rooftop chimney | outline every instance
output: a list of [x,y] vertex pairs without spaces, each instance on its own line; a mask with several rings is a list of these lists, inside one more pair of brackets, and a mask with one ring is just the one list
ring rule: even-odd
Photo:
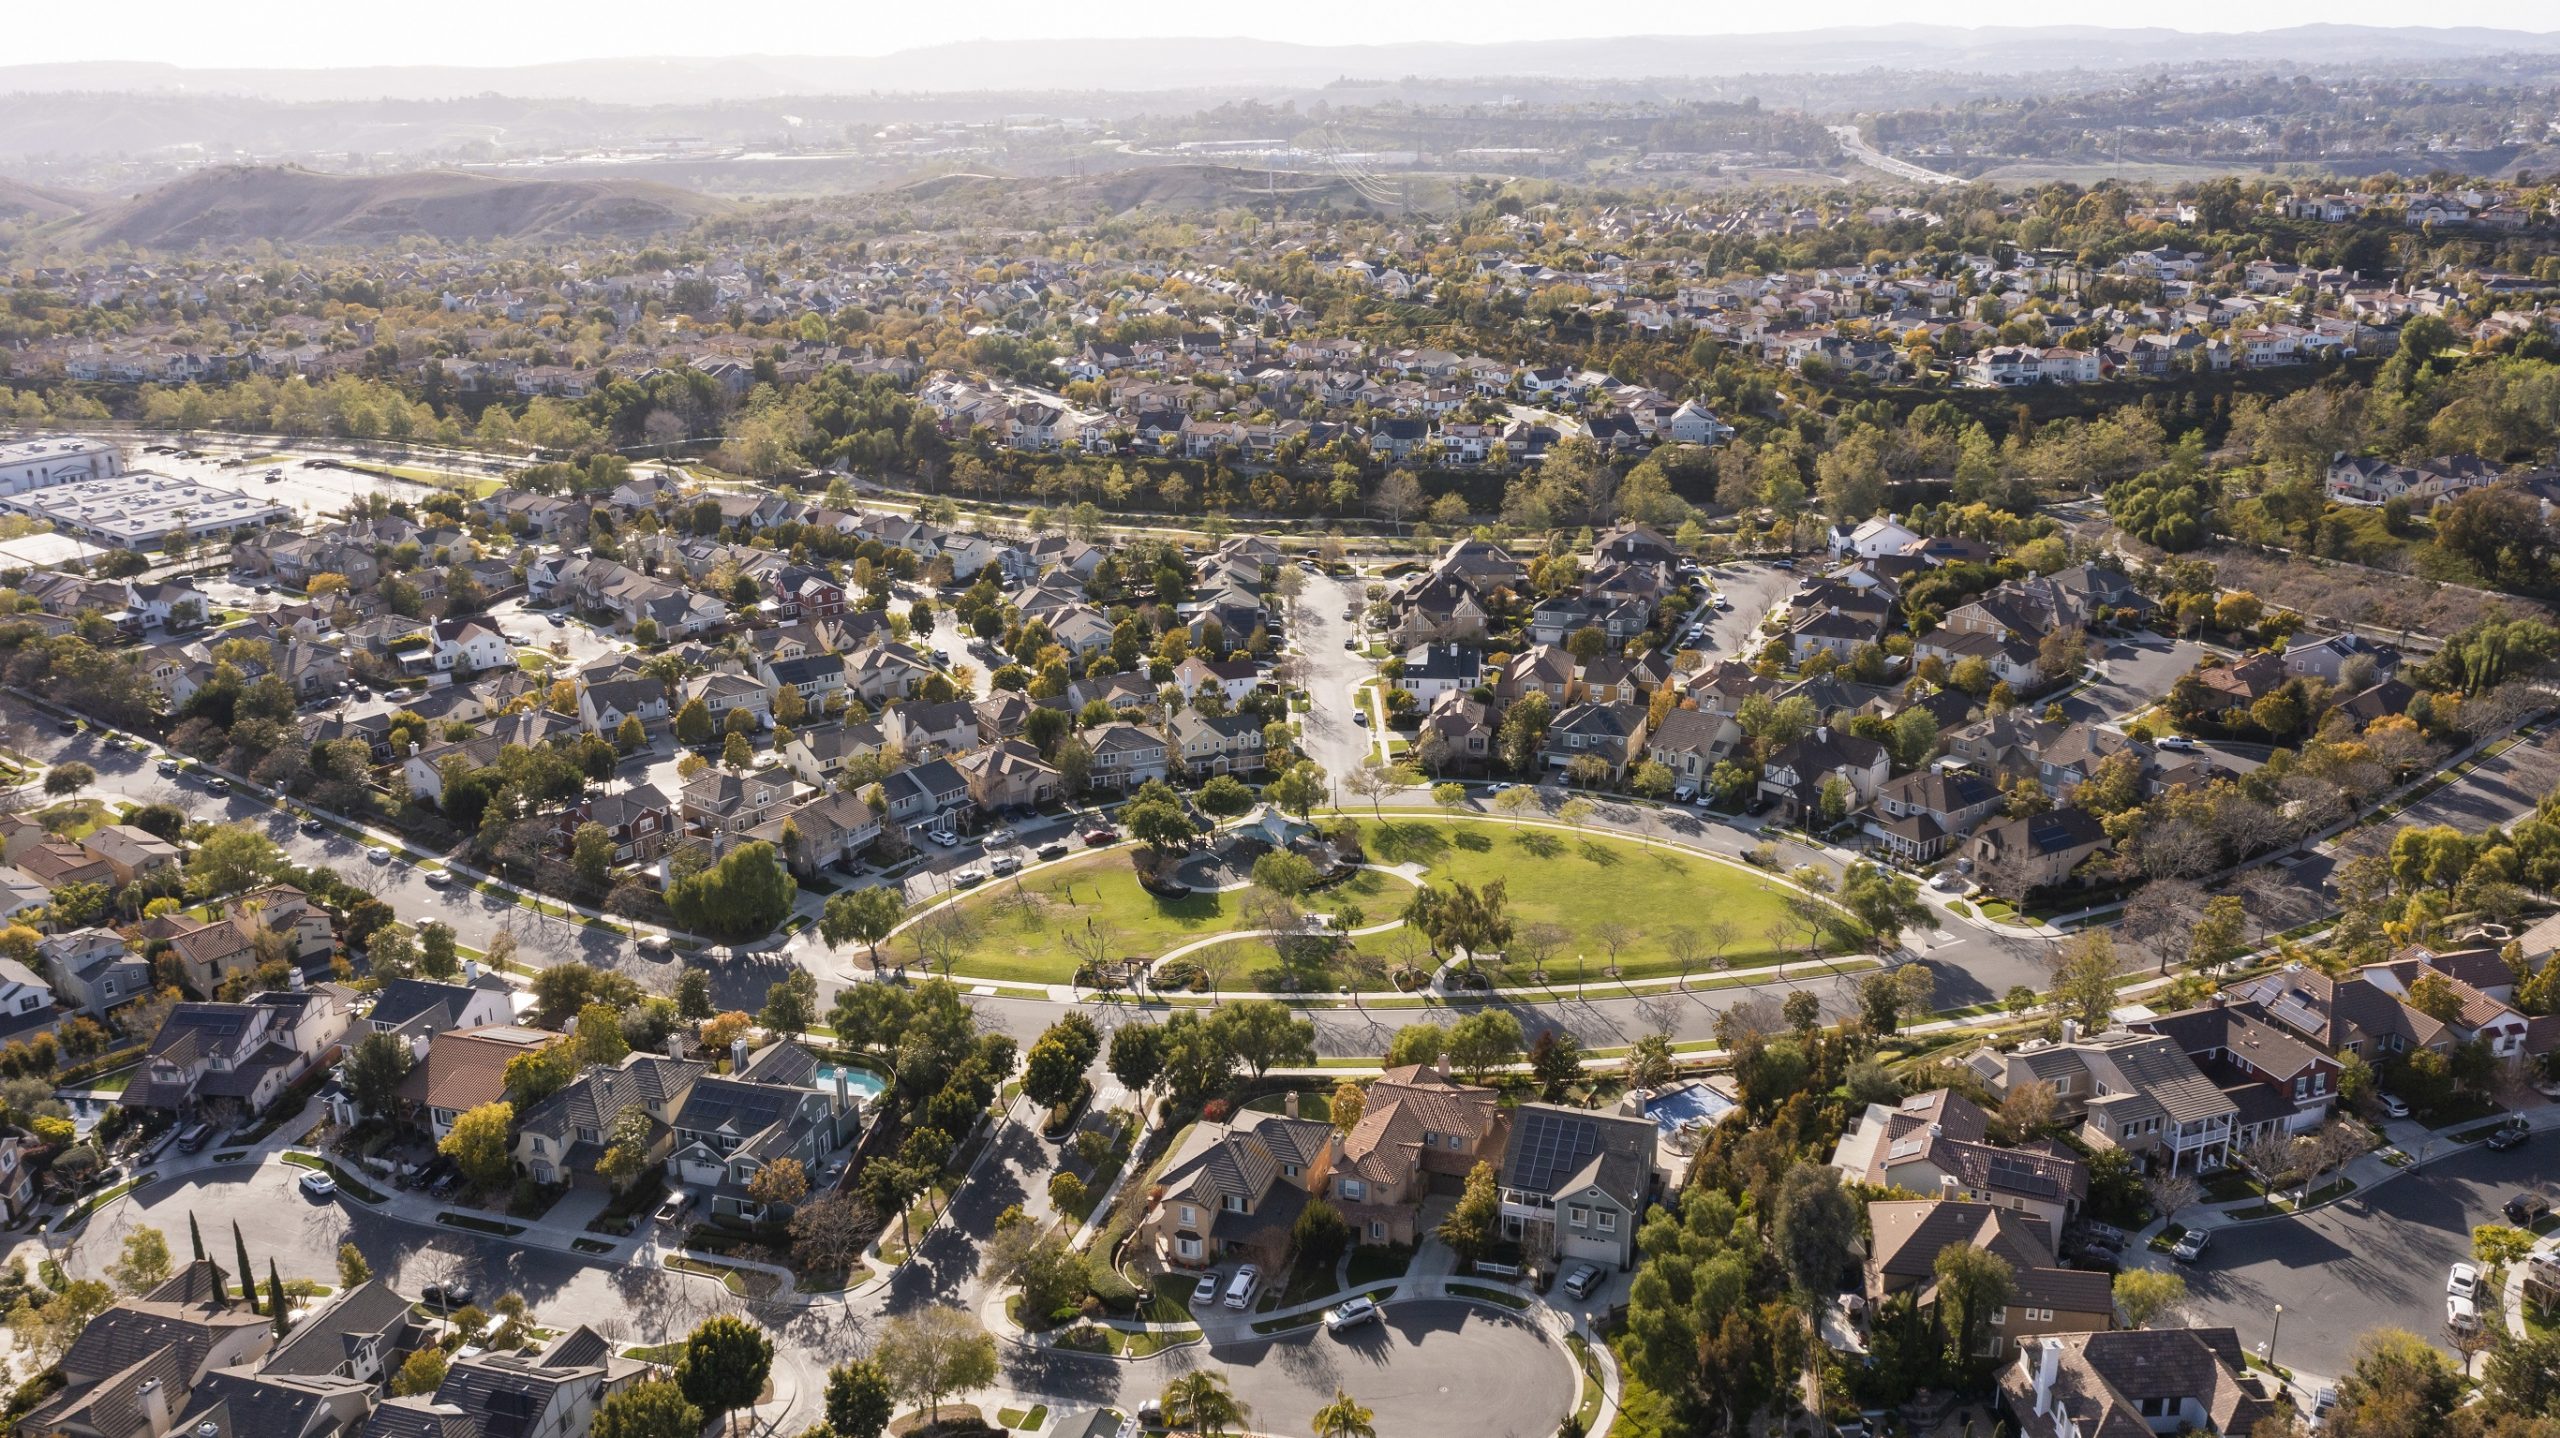
[[2060,1026],[2063,1043],[2072,1043],[2077,1041],[2080,1035],[2080,1024],[2078,1020],[2070,1018],[2065,1018]]
[[1444,1051],[1437,1057],[1435,1066],[1437,1077],[1445,1083],[1450,1077],[1450,1060]]
[[2040,1416],[2046,1415],[2051,1405],[2063,1346],[2059,1338],[2047,1337],[2041,1343],[2034,1384],[2035,1412]]
[[747,1040],[743,1035],[733,1040],[731,1050],[733,1072],[742,1072],[747,1064],[749,1049]]
[[155,1434],[167,1431],[172,1421],[167,1397],[160,1378],[147,1378],[136,1388],[136,1396],[149,1422],[150,1431]]
[[1284,1095],[1284,1114],[1289,1118],[1295,1119],[1299,1117],[1300,1107],[1300,1097],[1297,1091],[1291,1090]]

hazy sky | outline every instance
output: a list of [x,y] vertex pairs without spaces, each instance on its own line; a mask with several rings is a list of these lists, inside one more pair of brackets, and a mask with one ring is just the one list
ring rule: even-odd
[[[615,0],[611,5],[557,0],[447,0],[423,5],[263,0],[134,0],[106,9],[31,0],[10,8],[0,64],[96,60],[146,60],[198,66],[510,65],[592,57],[747,54],[864,55],[972,38],[1242,36],[1317,44],[1441,39],[1494,41],[1652,33],[1709,34],[1908,22],[1947,24],[2125,23],[2134,11],[2095,8],[2087,15],[1935,0],[1834,0],[1819,7],[1732,3],[1728,0],[1630,0],[1603,7],[1560,5],[1550,0],[1297,0],[1275,5],[1207,4],[1197,0],[996,0],[935,4],[906,0],[726,0]],[[2554,29],[2560,14],[2542,0],[2440,0],[2422,7],[2372,0],[2157,0],[2139,11],[2140,23],[2201,31],[2252,30],[2315,22]]]

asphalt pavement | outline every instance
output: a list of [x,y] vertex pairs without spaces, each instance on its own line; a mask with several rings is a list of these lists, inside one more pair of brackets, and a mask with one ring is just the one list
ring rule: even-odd
[[[2146,1264],[2182,1271],[2191,1293],[2180,1319],[2193,1326],[2232,1326],[2252,1353],[2273,1338],[2277,1362],[2305,1374],[2331,1380],[2347,1370],[2357,1339],[2376,1327],[2402,1327],[2453,1353],[2445,1332],[2446,1281],[2451,1263],[2470,1260],[2472,1228],[2504,1221],[2500,1205],[2521,1188],[2552,1193],[2553,1137],[2547,1136],[2502,1154],[2477,1145],[2302,1216],[2220,1229],[2204,1256],[2193,1265],[2179,1265],[2164,1255],[2145,1254]],[[2280,1334],[2274,1307],[2284,1308]]]

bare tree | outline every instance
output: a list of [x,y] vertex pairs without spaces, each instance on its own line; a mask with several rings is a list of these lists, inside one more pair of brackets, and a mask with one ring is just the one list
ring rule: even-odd
[[2013,1085],[2000,1104],[2000,1117],[2013,1141],[2024,1141],[2055,1121],[2059,1110],[2057,1095],[2052,1084],[2037,1080],[2028,1080]]
[[1684,924],[1665,930],[1662,936],[1665,948],[1679,966],[1679,988],[1685,993],[1692,969],[1703,956],[1705,947],[1704,940],[1696,929]]
[[1514,934],[1509,949],[1509,954],[1527,963],[1533,973],[1544,973],[1557,953],[1570,938],[1569,931],[1556,923],[1542,922],[1518,926]]
[[975,922],[961,905],[944,904],[929,913],[910,928],[910,940],[929,970],[937,970],[947,979],[957,960],[973,946],[977,936]]
[[1721,973],[1730,967],[1730,952],[1740,937],[1738,924],[1728,917],[1719,916],[1708,919],[1700,928],[1709,969]]
[[2169,1219],[2202,1196],[2202,1186],[2188,1173],[2163,1171],[2144,1180],[2144,1188],[2156,1214],[2164,1220]]
[[1614,978],[1620,971],[1620,958],[1623,952],[1641,937],[1641,932],[1623,921],[1612,919],[1593,925],[1592,936],[1608,954],[1608,973]]
[[1119,937],[1113,927],[1090,917],[1081,928],[1071,925],[1060,928],[1060,938],[1082,968],[1090,970],[1098,987],[1111,987],[1107,974],[1119,947]]
[[1678,1001],[1659,995],[1639,1001],[1636,1010],[1650,1032],[1668,1038],[1675,1030],[1682,1013],[1682,1006]]

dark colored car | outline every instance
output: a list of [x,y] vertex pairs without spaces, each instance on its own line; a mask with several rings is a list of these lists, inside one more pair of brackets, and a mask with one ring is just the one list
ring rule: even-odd
[[2531,1138],[2531,1130],[2529,1126],[2521,1122],[2511,1122],[2494,1131],[2485,1142],[2490,1150],[2503,1151],[2522,1146]]
[[1055,841],[1042,845],[1036,852],[1039,859],[1047,861],[1063,858],[1070,852],[1068,845],[1062,841]]

